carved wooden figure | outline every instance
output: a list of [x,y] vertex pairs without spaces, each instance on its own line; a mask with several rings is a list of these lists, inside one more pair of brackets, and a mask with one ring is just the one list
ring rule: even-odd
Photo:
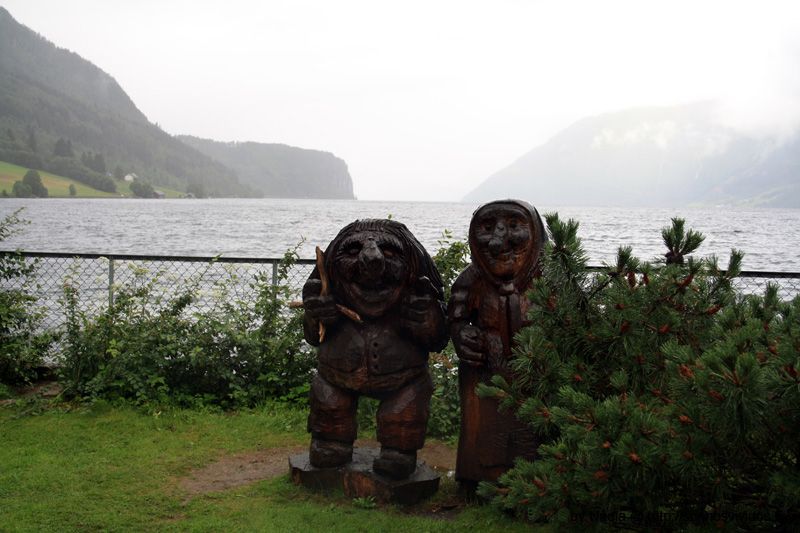
[[526,322],[528,303],[525,293],[538,271],[539,258],[547,237],[539,214],[530,204],[516,200],[503,200],[486,204],[474,211],[469,230],[469,240],[472,262],[461,274],[453,285],[448,308],[448,326],[459,360],[459,381],[462,417],[457,458],[456,478],[466,490],[472,491],[480,480],[493,481],[512,466],[515,457],[534,458],[538,443],[532,430],[517,420],[513,412],[498,412],[498,403],[495,399],[478,397],[475,390],[478,383],[488,383],[494,374],[513,380],[508,364],[511,353],[514,335]]
[[359,220],[344,227],[329,245],[324,255],[318,255],[318,264],[303,287],[304,327],[305,339],[318,347],[318,372],[312,381],[308,427],[312,435],[309,458],[314,467],[336,467],[351,462],[356,431],[356,412],[359,396],[364,395],[381,400],[377,415],[377,437],[382,449],[373,463],[373,471],[397,479],[407,478],[416,469],[416,453],[424,444],[432,386],[428,368],[428,353],[443,348],[447,341],[442,282],[430,256],[404,225],[392,220]]

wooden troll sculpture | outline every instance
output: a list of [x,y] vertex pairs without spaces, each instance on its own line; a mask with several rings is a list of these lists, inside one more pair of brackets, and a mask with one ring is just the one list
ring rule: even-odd
[[373,463],[373,471],[394,479],[406,479],[416,468],[416,454],[424,442],[433,386],[428,369],[428,352],[441,350],[447,342],[442,282],[430,256],[404,225],[394,220],[358,220],[343,228],[318,258],[318,264],[303,287],[304,335],[310,344],[318,347],[318,372],[311,383],[309,427],[312,437],[309,454],[310,463],[317,468],[341,466],[351,461],[357,430],[356,413],[359,396],[364,395],[380,400],[377,416],[377,436],[382,448]]
[[448,307],[449,330],[459,359],[459,383],[462,419],[457,457],[456,478],[467,492],[473,492],[479,481],[493,481],[512,466],[515,457],[534,458],[538,442],[531,428],[517,420],[513,412],[499,412],[497,399],[480,397],[474,392],[478,383],[488,383],[493,375],[501,375],[509,381],[514,380],[507,364],[511,356],[514,335],[525,323],[529,303],[524,294],[538,272],[539,258],[547,237],[539,214],[530,204],[515,200],[505,200],[485,204],[476,210],[470,223],[469,240],[472,262],[454,283]]

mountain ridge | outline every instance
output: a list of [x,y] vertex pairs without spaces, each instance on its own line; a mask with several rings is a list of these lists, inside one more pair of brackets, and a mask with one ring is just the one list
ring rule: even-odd
[[327,151],[295,147],[281,143],[260,143],[252,141],[240,141],[224,142],[187,135],[178,135],[179,139],[188,145],[234,169],[242,182],[254,188],[268,197],[354,199],[352,180],[344,160]]
[[756,205],[782,207],[800,207],[800,136],[796,135],[782,144],[771,139],[748,136],[719,122],[713,102],[699,102],[680,106],[639,107],[583,118],[557,133],[546,142],[533,148],[507,166],[494,173],[466,195],[463,201],[485,201],[497,197],[515,196],[550,205],[617,205],[670,207],[685,205]]

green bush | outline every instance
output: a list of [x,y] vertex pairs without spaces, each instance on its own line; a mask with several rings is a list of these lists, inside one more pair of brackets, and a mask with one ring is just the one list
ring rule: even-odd
[[[452,342],[449,342],[442,352],[431,356],[430,370],[434,385],[434,393],[431,400],[428,434],[434,437],[449,439],[457,438],[460,426],[460,400],[458,380],[458,360]],[[449,299],[450,289],[456,278],[469,265],[469,247],[466,241],[454,239],[452,233],[446,229],[438,243],[439,248],[433,259],[442,279],[445,290],[445,302]]]
[[143,269],[137,270],[135,279],[117,291],[114,304],[97,318],[88,318],[78,307],[78,291],[69,281],[65,284],[62,302],[67,316],[67,329],[61,361],[62,379],[67,396],[132,400],[138,403],[172,403],[185,406],[216,405],[226,408],[255,405],[269,398],[294,402],[306,402],[314,360],[310,348],[302,342],[301,313],[286,307],[291,293],[285,284],[288,272],[297,257],[296,251],[289,251],[279,267],[279,284],[273,287],[270,276],[261,273],[249,282],[258,294],[255,303],[233,299],[232,288],[241,281],[234,276],[217,283],[213,309],[195,313],[190,306],[200,297],[197,285],[202,274],[174,297],[164,299],[158,296],[156,286],[162,274],[151,275]]
[[48,197],[48,189],[43,184],[40,174],[36,170],[30,169],[25,173],[22,181],[28,186],[35,197],[44,198]]
[[12,190],[12,196],[19,198],[31,198],[35,196],[32,189],[28,184],[21,180],[18,180],[13,183]]
[[779,302],[776,287],[770,286],[763,297],[737,295],[730,282],[740,269],[742,254],[733,250],[727,273],[720,271],[716,258],[697,260],[685,257],[701,244],[703,236],[685,229],[678,218],[662,234],[669,249],[666,264],[654,265],[638,261],[627,247],[619,250],[617,262],[595,277],[587,269],[575,221],[563,222],[553,214],[546,216],[553,239],[546,247],[542,278],[533,284],[531,326],[519,332],[513,365],[517,380],[510,384],[496,376],[493,387],[483,387],[481,394],[494,395],[538,431],[545,443],[539,447],[540,460],[519,462],[494,485],[481,484],[480,493],[502,508],[535,521],[591,523],[608,516],[641,521],[648,527],[671,527],[682,523],[731,522],[761,528],[796,519],[800,503],[800,374],[800,297],[791,302]]
[[130,189],[134,196],[141,198],[155,198],[156,194],[154,189],[152,185],[148,182],[140,179],[135,179],[130,185]]
[[[51,336],[38,332],[42,316],[41,310],[35,309],[36,298],[31,294],[27,283],[34,272],[35,264],[26,262],[20,254],[0,254],[0,282],[6,288],[12,281],[19,288],[7,288],[0,289],[0,383],[15,384],[28,382],[36,377],[36,369],[42,365],[42,359],[52,340]],[[20,209],[0,221],[0,242],[19,230],[19,226],[24,223],[19,217]]]

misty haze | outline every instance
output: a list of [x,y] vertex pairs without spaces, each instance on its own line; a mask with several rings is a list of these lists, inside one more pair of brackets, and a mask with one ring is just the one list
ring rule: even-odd
[[[600,6],[590,2],[465,4],[456,2],[409,3],[386,11],[367,2],[256,4],[241,1],[192,8],[182,3],[81,1],[74,6],[50,0],[2,3],[0,47],[0,160],[75,179],[102,192],[131,195],[124,183],[118,192],[98,174],[132,175],[168,196],[354,198],[365,200],[475,201],[516,196],[538,204],[610,206],[798,206],[798,121],[800,114],[798,15],[793,3],[679,3],[649,7],[633,1]],[[121,29],[147,27],[146,34],[128,38]],[[13,182],[9,176],[0,184],[10,195]],[[64,181],[52,192],[69,195]],[[57,140],[71,145],[55,155]],[[77,165],[62,159],[72,153]]]

